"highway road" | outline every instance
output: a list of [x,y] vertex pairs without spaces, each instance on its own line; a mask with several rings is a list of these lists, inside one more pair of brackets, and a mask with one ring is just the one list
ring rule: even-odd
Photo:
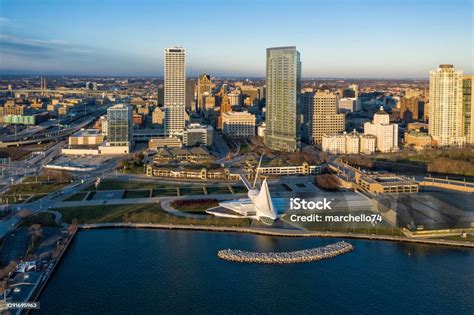
[[6,166],[0,168],[0,185],[4,185],[0,190],[0,194],[5,192],[8,188],[8,185],[15,185],[21,183],[25,177],[34,175],[39,173],[41,169],[44,165],[48,163],[61,153],[61,148],[65,145],[65,141],[60,141],[49,148],[42,154],[36,154],[31,156],[27,160],[17,161],[13,161],[10,165]]

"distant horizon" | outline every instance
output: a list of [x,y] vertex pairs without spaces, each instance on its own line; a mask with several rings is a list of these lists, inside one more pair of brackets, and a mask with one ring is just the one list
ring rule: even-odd
[[163,51],[165,47],[180,46],[186,49],[187,72],[194,74],[206,72],[217,77],[262,77],[265,73],[267,47],[296,46],[301,55],[303,77],[348,78],[424,78],[441,63],[449,63],[467,73],[473,73],[473,2],[469,0],[437,0],[421,1],[399,0],[361,0],[356,2],[351,0],[247,0],[231,1],[205,0],[198,2],[183,0],[101,0],[82,0],[80,6],[73,1],[47,0],[38,1],[18,0],[2,0],[0,4],[0,72],[21,74],[36,73],[47,75],[155,76],[163,73]]
[[[36,73],[0,73],[0,78],[5,77],[11,76],[24,77],[63,77],[86,78],[144,78],[163,79],[163,75],[115,75],[83,74],[58,74]],[[405,78],[401,77],[399,78],[369,77],[307,77],[303,76],[301,80],[397,80],[420,81],[428,81],[430,77],[420,78]],[[267,78],[264,76],[243,76],[219,75],[214,75],[210,73],[204,72],[212,77],[210,78],[223,79],[238,79],[242,80],[251,79],[265,80]],[[203,73],[199,73],[194,75],[186,75],[186,79],[192,78],[196,78]]]

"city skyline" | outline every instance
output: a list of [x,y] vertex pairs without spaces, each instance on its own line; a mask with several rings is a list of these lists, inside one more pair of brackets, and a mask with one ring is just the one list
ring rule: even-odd
[[[121,1],[113,3],[106,1],[100,3],[86,2],[80,7],[70,3],[60,4],[56,1],[46,1],[32,5],[26,1],[2,1],[0,12],[0,71],[5,74],[83,75],[126,76],[161,76],[163,72],[162,52],[165,47],[182,46],[187,50],[187,76],[195,76],[204,71],[214,76],[265,77],[265,48],[280,46],[296,46],[302,55],[303,77],[334,78],[416,78],[425,79],[430,69],[439,64],[450,63],[468,73],[473,72],[472,55],[472,3],[468,1],[427,1],[419,3],[390,1],[382,3],[366,0],[357,4],[347,1],[320,1],[316,3],[305,1],[271,3],[266,1],[221,4],[211,0],[204,5],[181,1],[177,3],[165,1],[155,4],[145,0],[132,5]],[[182,13],[179,23],[170,12],[178,10]],[[392,12],[398,13],[390,19]],[[36,15],[41,11],[41,19]]]
[[474,253],[474,117],[473,0],[69,0],[0,0],[0,314],[112,313],[163,314],[201,313],[278,314],[325,313],[335,314],[410,313],[461,314],[473,309],[472,288]]

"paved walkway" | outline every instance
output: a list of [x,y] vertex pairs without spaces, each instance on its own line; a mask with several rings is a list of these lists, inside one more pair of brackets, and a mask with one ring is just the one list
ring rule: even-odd
[[162,202],[168,200],[172,201],[177,199],[182,200],[205,199],[212,199],[214,198],[220,200],[236,198],[241,198],[246,196],[246,194],[218,194],[214,195],[193,195],[178,197],[172,197],[168,196],[156,197],[134,198],[118,199],[90,200],[74,201],[64,201],[58,202],[51,206],[55,208],[66,207],[76,207],[89,206],[108,205],[133,204],[138,204],[155,203]]
[[474,248],[474,243],[467,241],[461,241],[439,240],[416,238],[410,238],[395,236],[382,235],[360,234],[345,233],[337,232],[324,232],[278,229],[272,228],[250,227],[239,227],[209,226],[189,225],[159,224],[133,223],[101,223],[99,224],[90,224],[80,225],[79,228],[84,229],[111,228],[143,228],[166,229],[189,230],[211,231],[224,232],[230,232],[249,233],[280,237],[318,237],[341,238],[363,239],[389,241],[427,244]]

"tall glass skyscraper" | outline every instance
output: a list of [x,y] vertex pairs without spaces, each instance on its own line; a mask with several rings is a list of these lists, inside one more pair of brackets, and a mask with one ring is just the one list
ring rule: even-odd
[[265,145],[273,150],[289,152],[294,152],[298,150],[300,146],[300,111],[301,69],[300,54],[293,45],[290,47],[276,47],[267,49],[266,78],[266,128],[264,138]]
[[180,47],[173,47],[171,48],[165,48],[164,53],[164,104],[165,118],[164,122],[165,134],[172,136],[176,134],[180,134],[184,131],[185,123],[186,88],[186,77],[185,54],[185,49]]
[[123,104],[119,104],[108,108],[107,113],[107,138],[109,146],[120,147],[130,147],[132,142],[132,118],[133,112],[131,106]]

